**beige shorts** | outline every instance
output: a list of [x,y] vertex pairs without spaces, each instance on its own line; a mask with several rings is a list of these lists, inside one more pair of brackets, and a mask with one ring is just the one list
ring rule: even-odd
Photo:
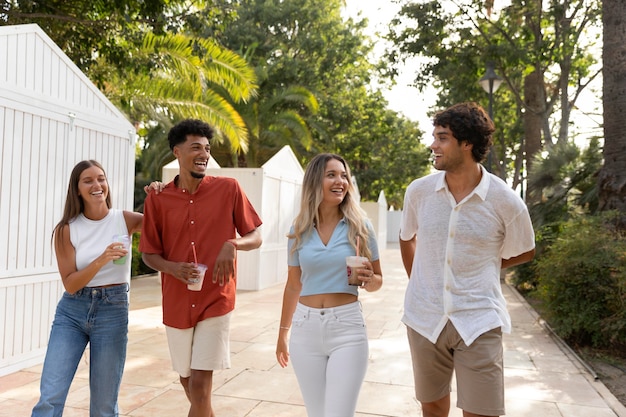
[[501,416],[505,414],[504,397],[503,356],[502,337],[501,328],[493,329],[481,335],[468,347],[464,342],[450,321],[447,322],[435,345],[407,325],[407,331],[413,365],[416,398],[421,402],[431,402],[441,399],[450,393],[453,370],[456,374],[457,386],[457,407],[475,414],[491,416]]
[[186,378],[191,376],[191,370],[217,370],[230,368],[230,354],[229,337],[230,321],[232,312],[225,315],[206,319],[198,323],[194,328],[180,329],[166,326],[166,332],[173,369],[182,377]]

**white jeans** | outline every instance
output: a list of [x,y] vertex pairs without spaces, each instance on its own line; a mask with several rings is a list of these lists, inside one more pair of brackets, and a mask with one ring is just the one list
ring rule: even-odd
[[290,356],[306,407],[308,417],[349,417],[354,416],[360,388],[364,379],[368,362],[368,342],[365,323],[361,310],[361,305],[359,301],[342,306],[318,309],[305,306],[299,303],[293,316],[290,343]]

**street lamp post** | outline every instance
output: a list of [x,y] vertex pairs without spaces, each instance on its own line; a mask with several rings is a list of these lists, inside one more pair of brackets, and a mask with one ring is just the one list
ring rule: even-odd
[[[484,76],[480,78],[478,82],[484,90],[488,93],[489,97],[489,102],[488,113],[491,120],[493,121],[493,93],[498,90],[503,81],[503,79],[496,74],[494,67],[494,63],[490,61],[486,66],[486,72]],[[489,172],[492,172],[492,163],[493,143],[489,152],[487,163],[488,167],[487,168]]]

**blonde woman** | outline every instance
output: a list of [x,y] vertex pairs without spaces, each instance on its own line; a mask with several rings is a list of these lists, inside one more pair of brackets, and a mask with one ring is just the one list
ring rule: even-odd
[[[319,154],[307,166],[304,177],[300,212],[296,218],[289,234],[288,277],[284,292],[281,319],[276,353],[279,364],[285,368],[291,358],[309,417],[346,417],[354,415],[359,392],[366,372],[368,357],[368,342],[364,319],[358,297],[359,291],[375,291],[381,288],[383,279],[373,227],[355,199],[349,166],[342,157],[332,154]],[[353,286],[348,284],[346,269],[346,257],[357,254],[357,245],[361,256],[368,258],[362,266],[354,271],[361,285]],[[289,329],[292,334],[288,342]]]

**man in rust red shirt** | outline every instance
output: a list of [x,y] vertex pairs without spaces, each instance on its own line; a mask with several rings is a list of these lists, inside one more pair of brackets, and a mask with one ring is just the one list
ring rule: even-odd
[[[214,417],[211,401],[213,371],[230,367],[229,331],[231,313],[234,308],[236,288],[236,250],[252,250],[258,248],[262,241],[258,228],[262,222],[237,181],[233,178],[205,176],[210,154],[210,141],[214,130],[207,124],[199,120],[187,119],[172,128],[168,135],[169,144],[179,163],[179,174],[158,193],[149,193],[145,201],[140,249],[144,262],[150,267],[162,273],[163,316],[173,366],[180,376],[181,383],[191,404],[189,416]],[[200,273],[197,264],[205,264],[207,268],[204,280],[197,284]],[[194,284],[200,290],[191,290]]]

